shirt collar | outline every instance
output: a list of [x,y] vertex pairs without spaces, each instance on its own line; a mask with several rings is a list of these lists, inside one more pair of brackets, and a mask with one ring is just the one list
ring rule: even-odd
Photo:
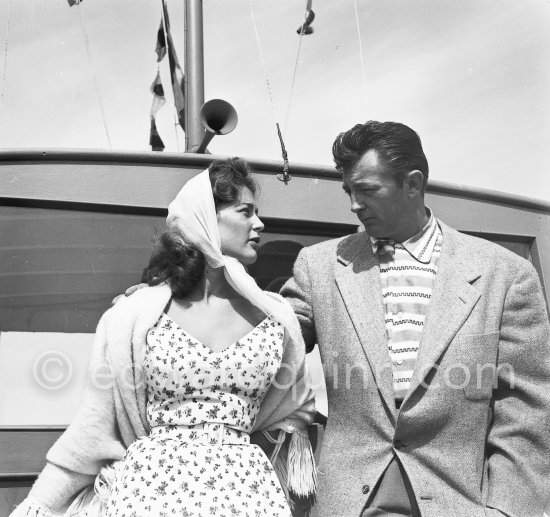
[[[429,263],[439,234],[439,228],[432,211],[426,207],[426,212],[429,217],[428,221],[420,231],[407,240],[401,243],[397,243],[399,247],[403,248],[418,261],[424,263]],[[386,239],[370,238],[374,254],[377,252],[379,242]]]

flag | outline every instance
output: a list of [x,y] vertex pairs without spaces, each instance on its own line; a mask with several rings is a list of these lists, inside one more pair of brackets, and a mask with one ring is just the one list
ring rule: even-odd
[[157,41],[155,50],[157,54],[157,62],[159,62],[165,57],[166,53],[166,40],[164,34],[164,30],[162,18],[160,24],[157,34]]
[[[184,76],[177,57],[170,30],[170,25],[168,12],[166,1],[162,0],[163,12],[158,30],[155,51],[157,55],[157,63],[161,62],[168,53],[171,80],[174,99],[180,126],[185,130],[184,111]],[[162,151],[165,147],[156,127],[156,115],[166,101],[163,87],[159,71],[158,72],[150,88],[153,98],[150,114],[150,139],[149,143],[153,151]]]
[[156,125],[155,119],[151,117],[150,138],[149,144],[153,151],[164,151],[165,146],[157,130]]
[[159,71],[150,87],[151,92],[153,95],[153,99],[150,112],[150,137],[149,144],[153,151],[163,151],[165,147],[156,127],[156,116],[161,107],[163,106],[166,100],[164,95],[164,91]]
[[152,84],[151,85],[150,90],[153,95],[153,100],[151,108],[150,117],[155,118],[157,113],[166,101],[163,87],[160,74],[157,70],[157,74]]
[[311,24],[314,20],[315,14],[311,7],[312,7],[312,0],[308,0],[306,7],[305,20],[303,24],[297,29],[297,33],[301,35],[302,34],[308,35],[313,33],[314,31],[313,27],[311,27]]
[[[173,94],[179,123],[183,130],[185,130],[185,122],[184,113],[185,109],[184,92],[184,76],[177,57],[170,30],[168,11],[166,3],[166,0],[162,0],[164,16],[164,22],[166,30],[166,38],[164,40],[164,45],[167,46],[167,51],[169,62]],[[159,52],[157,50],[157,55],[160,56]]]
[[81,3],[82,0],[68,0],[69,6],[72,7],[73,5],[77,5]]

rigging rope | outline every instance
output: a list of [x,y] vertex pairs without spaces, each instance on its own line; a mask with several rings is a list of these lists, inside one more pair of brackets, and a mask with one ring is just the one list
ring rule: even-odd
[[[360,28],[359,15],[358,11],[357,0],[354,0],[355,18],[358,37],[359,49],[360,60],[362,76],[363,88],[365,92],[367,87],[364,60],[362,44],[362,40]],[[366,96],[361,96],[364,98]]]
[[[302,37],[305,31],[303,29],[304,26],[302,24],[302,30],[300,30],[298,47],[297,52],[293,74],[287,107],[284,126],[285,130],[289,129],[288,128],[288,122],[292,100],[295,81],[299,59],[301,49]],[[305,0],[304,19],[304,24],[306,20],[308,12],[308,7],[311,0]]]
[[283,160],[283,174],[277,175],[277,178],[285,183],[285,185],[292,179],[289,173],[289,165],[287,153],[277,115],[266,65],[260,39],[252,4],[252,0],[249,1],[250,12],[255,33],[262,65],[264,73],[274,119],[281,148]]
[[103,104],[100,92],[94,71],[93,63],[90,50],[90,46],[87,33],[86,27],[80,11],[80,1],[76,6],[83,34],[84,41],[88,59],[91,69],[93,82],[97,97],[99,102],[101,114],[106,135],[109,147],[109,149],[112,149],[112,146],[106,120]]
[[11,14],[12,0],[10,0],[7,20],[6,31],[6,38],[4,48],[4,65],[3,70],[2,89],[0,99],[0,113],[3,107],[4,94],[6,81],[7,59],[8,52],[9,34]]

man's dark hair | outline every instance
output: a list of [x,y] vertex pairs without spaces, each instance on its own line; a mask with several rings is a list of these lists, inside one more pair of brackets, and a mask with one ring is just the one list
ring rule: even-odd
[[[166,281],[170,285],[173,295],[177,298],[183,298],[195,288],[202,278],[204,274],[206,263],[203,253],[192,246],[185,243],[179,234],[172,230],[166,230],[157,237],[148,266],[144,269],[141,281],[154,286]],[[248,188],[255,196],[258,187],[252,175],[253,171],[247,162],[237,157],[224,160],[214,161],[209,167],[209,175],[216,211],[225,205],[236,203],[239,199],[241,189]]]
[[376,150],[384,161],[395,171],[395,178],[402,181],[407,173],[413,170],[418,170],[423,174],[424,180],[422,190],[424,192],[428,181],[429,169],[427,160],[422,148],[421,140],[416,132],[404,124],[395,122],[381,122],[372,120],[362,124],[358,124],[349,130],[339,134],[334,142],[332,150],[337,170],[341,172],[355,164],[368,150]]

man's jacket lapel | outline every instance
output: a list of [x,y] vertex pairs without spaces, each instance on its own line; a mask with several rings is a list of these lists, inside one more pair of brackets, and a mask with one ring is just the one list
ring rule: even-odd
[[393,414],[395,413],[392,370],[388,350],[385,323],[385,315],[382,299],[379,267],[378,262],[372,251],[370,241],[367,234],[363,232],[352,238],[342,241],[337,251],[338,264],[336,274],[336,282],[344,303],[355,328],[358,337],[382,396]]
[[438,264],[438,270],[427,316],[425,322],[416,365],[410,387],[405,401],[424,380],[466,320],[480,297],[480,294],[472,284],[480,275],[480,268],[472,261],[467,249],[460,241],[460,234],[443,223],[439,222],[443,235],[443,240],[441,254]]

